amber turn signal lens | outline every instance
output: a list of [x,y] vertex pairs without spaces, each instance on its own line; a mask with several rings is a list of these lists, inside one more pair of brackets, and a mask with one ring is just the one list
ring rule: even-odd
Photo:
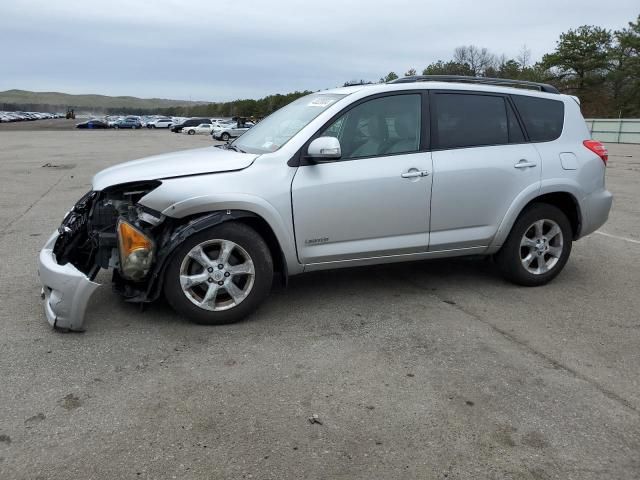
[[118,225],[121,255],[125,257],[137,250],[142,249],[151,250],[153,245],[150,239],[141,232],[127,222],[120,221]]
[[124,220],[120,220],[118,224],[118,240],[120,252],[120,270],[124,277],[134,280],[139,280],[145,277],[149,271],[153,258],[154,245],[152,240],[136,228]]

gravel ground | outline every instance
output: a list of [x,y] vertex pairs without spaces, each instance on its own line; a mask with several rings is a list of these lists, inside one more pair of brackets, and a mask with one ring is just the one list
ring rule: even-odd
[[[93,172],[115,163],[152,154],[210,144],[208,136],[189,137],[162,131],[10,131],[0,124],[0,252],[0,326],[3,331],[0,347],[0,479],[27,479],[376,478],[638,479],[640,470],[640,146],[611,145],[608,184],[616,197],[609,222],[598,232],[576,243],[566,270],[550,285],[534,289],[517,287],[502,280],[489,260],[467,259],[411,263],[314,273],[292,278],[288,289],[276,288],[264,306],[244,323],[213,328],[189,324],[160,302],[143,312],[119,299],[106,285],[94,295],[85,334],[60,334],[51,330],[42,313],[35,255],[71,205],[89,188]],[[308,422],[315,413],[320,423]],[[108,284],[106,272],[98,279]]]

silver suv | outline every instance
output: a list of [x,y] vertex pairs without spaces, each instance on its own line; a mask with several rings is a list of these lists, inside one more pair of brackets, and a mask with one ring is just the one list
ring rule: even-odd
[[613,198],[605,187],[606,148],[590,138],[577,100],[548,85],[490,79],[408,77],[389,84],[340,88],[307,95],[279,110],[229,144],[161,155],[108,168],[95,175],[92,190],[77,202],[39,254],[39,266],[46,316],[54,328],[82,330],[88,300],[99,285],[93,281],[100,269],[113,269],[113,286],[127,301],[145,303],[164,295],[175,310],[198,323],[219,324],[237,321],[254,311],[268,295],[275,273],[284,279],[307,271],[474,254],[492,255],[506,278],[523,286],[543,285],[560,273],[569,258],[572,242],[598,229],[607,219]]

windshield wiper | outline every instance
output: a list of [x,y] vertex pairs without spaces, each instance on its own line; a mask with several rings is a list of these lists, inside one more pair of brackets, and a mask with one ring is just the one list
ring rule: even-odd
[[227,144],[225,148],[228,149],[230,149],[240,153],[246,153],[245,151],[236,146],[232,144]]

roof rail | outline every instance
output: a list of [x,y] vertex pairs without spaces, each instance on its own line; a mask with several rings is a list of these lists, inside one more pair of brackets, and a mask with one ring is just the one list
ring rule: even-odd
[[518,86],[530,88],[538,90],[542,92],[558,94],[560,93],[557,88],[549,84],[520,80],[515,80],[499,78],[483,77],[477,77],[457,75],[417,75],[413,76],[408,76],[399,78],[387,83],[403,83],[426,82],[430,81],[443,82],[472,83],[505,86]]

